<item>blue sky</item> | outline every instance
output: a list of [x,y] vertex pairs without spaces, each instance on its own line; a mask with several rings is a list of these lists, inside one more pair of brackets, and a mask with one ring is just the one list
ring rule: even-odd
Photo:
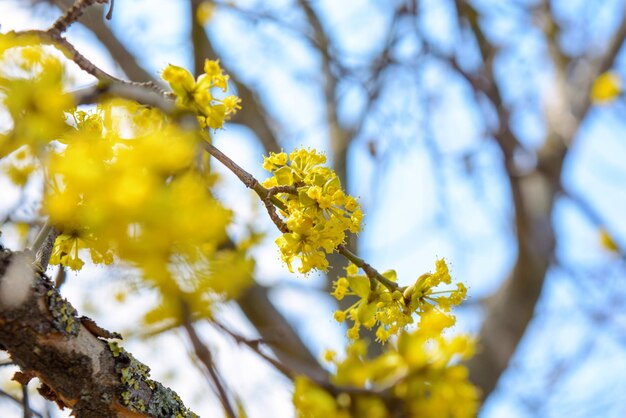
[[[361,197],[366,213],[366,228],[358,242],[365,258],[380,269],[394,268],[406,284],[433,267],[437,257],[447,257],[454,275],[470,285],[470,296],[477,300],[497,288],[515,260],[514,236],[510,225],[511,209],[499,151],[484,135],[490,127],[466,86],[439,61],[410,62],[422,50],[419,41],[408,32],[394,53],[410,64],[388,71],[381,102],[365,120],[364,129],[350,149],[350,192]],[[624,265],[598,245],[598,231],[571,201],[560,199],[553,219],[559,241],[557,253],[564,266],[551,270],[534,320],[499,388],[482,413],[482,417],[587,416],[622,417],[626,410],[618,401],[626,386],[624,354],[626,314],[618,304],[609,320],[599,320],[588,312],[596,307],[599,315],[618,296],[625,296]],[[229,10],[218,12],[207,28],[223,61],[242,79],[255,86],[277,126],[286,151],[300,145],[328,149],[318,56],[308,43],[289,29],[302,23],[302,16],[292,12],[291,1],[249,1],[236,1],[240,6],[265,9],[280,21],[255,24]],[[513,108],[514,129],[530,150],[540,145],[545,131],[541,108],[554,86],[541,35],[512,3],[484,0],[475,4],[489,15],[484,21],[488,36],[503,47],[495,66],[505,99]],[[579,132],[565,165],[563,180],[567,188],[584,196],[606,223],[617,242],[626,247],[626,164],[624,101],[593,109]],[[155,75],[169,63],[190,67],[191,63],[187,37],[185,1],[117,0],[112,28],[141,59],[141,63]],[[259,256],[257,275],[263,283],[276,285],[275,300],[293,319],[317,354],[329,346],[336,348],[343,344],[343,330],[331,320],[333,305],[321,291],[322,277],[292,277],[280,263],[272,242],[276,234],[268,221],[260,227],[268,231],[268,244],[256,250]],[[379,51],[390,21],[390,3],[385,1],[315,1],[343,64],[356,69]],[[210,334],[216,341],[219,357],[231,384],[250,402],[250,417],[262,416],[271,407],[276,417],[290,416],[288,386],[278,383],[269,394],[258,390],[263,379],[283,380],[230,343]],[[574,53],[582,45],[600,51],[623,14],[623,1],[555,2],[557,14],[578,29],[564,32],[564,45]],[[473,48],[458,50],[458,33],[449,1],[426,0],[420,20],[425,36],[443,51],[456,51],[468,67],[478,64]],[[216,135],[216,144],[238,163],[258,177],[265,176],[260,166],[263,150],[249,130],[232,125]],[[99,298],[115,305],[111,295],[121,283],[107,278],[108,272],[92,267],[88,278],[72,278],[66,289],[69,298],[85,310]],[[225,172],[219,195],[237,209],[239,227],[259,219],[253,198]],[[0,2],[1,30],[45,27],[55,16],[32,16],[13,1]],[[339,109],[342,122],[353,123],[363,111],[365,97],[358,83],[348,80],[340,84]],[[88,32],[79,27],[70,29],[69,39],[106,70],[116,73],[117,69]],[[148,360],[159,353],[159,345],[175,346],[185,357],[185,348],[176,336],[162,336],[145,353],[146,361],[162,379],[171,371],[167,365]],[[203,411],[215,402],[184,383],[197,375],[170,377],[177,390]],[[120,318],[109,318],[102,307],[93,307],[114,330],[140,313],[115,306]],[[461,308],[458,330],[476,330],[480,320],[480,309]],[[249,332],[250,328],[229,305],[223,314]],[[6,183],[0,179],[0,208],[13,198]],[[376,160],[368,152],[370,141],[375,141],[382,155]],[[619,58],[615,70],[625,75],[623,53]],[[90,78],[76,72],[76,84],[90,83]],[[559,361],[567,367],[558,380],[554,377]],[[131,343],[131,350],[142,350],[142,341]],[[242,369],[255,371],[242,377]]]

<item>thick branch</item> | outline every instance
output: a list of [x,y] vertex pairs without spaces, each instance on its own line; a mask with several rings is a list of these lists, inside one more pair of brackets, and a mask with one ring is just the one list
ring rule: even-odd
[[538,171],[519,178],[514,158],[515,151],[521,147],[509,124],[509,113],[493,74],[492,65],[497,50],[484,35],[480,26],[478,12],[465,0],[456,0],[456,6],[461,25],[466,22],[478,45],[483,61],[479,76],[480,83],[470,81],[475,79],[466,77],[474,89],[488,97],[497,111],[501,128],[493,134],[503,154],[511,191],[518,248],[518,257],[511,273],[501,286],[489,299],[486,305],[484,321],[479,334],[480,350],[468,363],[471,381],[478,386],[486,397],[493,391],[502,373],[506,368],[534,313],[534,308],[539,297],[545,276],[554,252],[555,238],[551,223],[551,212],[560,184],[560,169],[564,155],[563,148],[554,147],[552,138],[547,139],[546,155],[550,156],[550,174]]
[[513,153],[519,144],[509,125],[507,110],[497,87],[490,64],[497,51],[484,36],[479,24],[477,11],[465,0],[455,0],[460,19],[467,21],[476,40],[485,63],[479,76],[486,84],[472,82],[475,78],[467,79],[475,90],[479,90],[491,100],[498,111],[501,128],[494,136],[504,155],[514,209],[518,249],[518,258],[510,275],[486,304],[485,318],[479,338],[482,349],[468,364],[472,381],[480,387],[486,397],[494,389],[500,376],[507,366],[532,317],[545,277],[554,255],[555,237],[551,222],[553,208],[561,190],[560,180],[562,167],[569,148],[590,106],[589,89],[594,79],[601,73],[611,67],[626,35],[626,22],[623,21],[610,43],[607,51],[591,73],[586,73],[584,80],[566,79],[563,60],[564,55],[558,48],[553,19],[549,7],[543,10],[548,25],[545,29],[557,79],[552,106],[546,118],[547,134],[543,146],[537,153],[537,170],[521,177],[517,172]]
[[113,342],[106,341],[87,318],[77,316],[76,310],[60,296],[49,279],[32,268],[32,259],[26,253],[16,253],[0,248],[0,344],[10,354],[13,361],[23,371],[14,377],[23,385],[36,376],[42,383],[39,392],[48,399],[54,401],[62,408],[71,408],[74,415],[81,418],[163,416],[172,416],[178,413],[185,417],[196,416],[186,409],[176,394],[159,383],[149,379],[149,368],[136,360]]

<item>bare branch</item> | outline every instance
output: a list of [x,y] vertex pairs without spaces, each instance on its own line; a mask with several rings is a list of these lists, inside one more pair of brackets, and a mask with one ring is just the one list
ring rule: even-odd
[[233,407],[230,402],[229,396],[226,391],[224,384],[216,369],[211,353],[207,346],[202,342],[189,318],[189,312],[187,306],[183,304],[183,313],[184,317],[183,326],[186,331],[195,353],[195,354],[205,367],[218,394],[218,396],[228,418],[236,418],[237,416]]
[[22,385],[22,400],[23,414],[23,418],[31,418],[32,416],[32,412],[30,406],[29,400],[28,389],[27,384],[23,384],[25,385]]
[[51,32],[36,30],[27,30],[29,31],[9,32],[13,35],[25,38],[36,37],[44,44],[53,45],[63,53],[67,58],[75,63],[84,71],[93,76],[101,82],[112,84],[141,87],[150,89],[166,97],[171,95],[152,82],[142,82],[144,83],[123,80],[113,76],[102,70],[84,56],[66,39],[61,36]]
[[[0,396],[9,400],[17,405],[22,406],[23,408],[23,404],[22,400],[21,400],[7,392],[1,389],[0,390]],[[28,416],[34,416],[40,418],[45,418],[43,417],[45,416],[40,413],[29,408],[30,415]]]
[[[608,47],[606,51],[593,65],[591,73],[586,75],[586,79],[582,81],[585,88],[583,91],[585,95],[582,101],[582,105],[577,109],[574,110],[577,120],[582,121],[587,114],[592,104],[590,93],[593,82],[598,76],[612,68],[618,55],[621,50],[626,39],[626,10],[614,35],[608,43]],[[574,80],[575,83],[580,80]]]
[[68,9],[63,15],[57,19],[48,31],[51,34],[57,36],[66,31],[69,26],[80,18],[86,8],[94,4],[106,4],[109,0],[76,0],[73,6]]

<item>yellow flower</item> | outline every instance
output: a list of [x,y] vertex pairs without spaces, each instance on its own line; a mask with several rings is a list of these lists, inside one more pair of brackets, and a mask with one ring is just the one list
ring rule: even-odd
[[234,114],[239,110],[241,109],[240,102],[241,104],[241,99],[238,97],[233,95],[229,95],[223,99],[223,103],[226,109],[226,115],[229,115]]
[[600,243],[602,247],[611,252],[618,253],[620,251],[619,247],[612,237],[606,229],[602,229],[600,232]]
[[[4,42],[0,42],[0,53],[3,48],[12,49],[0,56],[0,107],[10,115],[13,126],[7,135],[0,135],[0,159],[23,145],[31,145],[35,154],[39,154],[42,146],[59,137],[68,127],[65,121],[65,111],[69,111],[74,105],[72,96],[64,92],[64,67],[58,59],[44,51],[40,45],[21,46],[4,35],[0,35]],[[14,68],[11,72],[4,70],[4,68]]]
[[297,416],[301,418],[349,418],[350,414],[346,411],[340,408],[335,398],[327,392],[316,385],[307,378],[303,376],[298,376],[294,381],[294,387],[293,402],[298,414]]
[[277,198],[283,202],[286,209],[282,211],[289,232],[285,233],[276,240],[283,259],[290,269],[294,260],[298,259],[300,263],[298,270],[302,273],[306,273],[313,269],[325,270],[328,265],[325,254],[334,252],[336,247],[344,242],[347,231],[358,233],[361,225],[362,213],[356,199],[346,195],[341,188],[340,181],[334,171],[321,165],[326,162],[326,157],[315,150],[297,149],[287,156],[284,152],[271,154],[264,159],[263,167],[274,175],[263,183],[264,187],[285,186],[294,186],[295,193],[277,193]]
[[203,1],[198,7],[196,13],[196,18],[199,24],[203,25],[209,22],[213,16],[215,10],[215,6],[212,1]]
[[[442,336],[442,331],[454,323],[454,316],[441,312],[431,311],[422,316],[417,328],[409,332],[402,332],[396,340],[389,340],[390,333],[380,327],[375,334],[380,341],[388,341],[381,354],[371,358],[367,356],[367,342],[358,339],[358,330],[351,328],[351,335],[354,339],[347,348],[343,358],[331,357],[336,369],[331,376],[332,383],[338,386],[348,386],[358,389],[366,389],[374,394],[378,391],[389,391],[389,395],[407,407],[407,416],[416,416],[430,418],[448,417],[471,418],[476,416],[478,406],[479,392],[469,381],[468,369],[457,361],[469,358],[474,352],[474,341],[466,335],[458,335],[448,338]],[[304,405],[294,398],[294,403],[300,413],[317,411],[323,407],[324,413],[331,414],[344,407],[349,407],[350,417],[356,418],[361,416],[390,417],[392,410],[379,397],[370,395],[366,392],[352,391],[349,397],[343,400],[339,394],[335,399],[329,392],[320,393],[323,389],[306,380],[295,389],[298,396],[304,396],[311,402]],[[306,396],[307,391],[312,395]]]
[[218,88],[225,92],[227,88],[228,75],[224,75],[218,61],[206,60],[204,66],[205,74],[200,75],[195,81],[192,74],[184,68],[169,64],[162,72],[162,77],[170,86],[176,97],[176,103],[180,108],[194,112],[197,116],[201,128],[208,127],[214,129],[220,129],[225,122],[241,108],[240,103],[242,99],[232,95],[220,99],[212,95],[211,89]]
[[622,92],[622,82],[620,77],[616,72],[609,71],[600,75],[594,82],[591,89],[591,99],[594,103],[598,103],[600,104],[610,102],[619,96]]
[[[94,114],[75,113],[76,129],[62,139],[68,146],[51,155],[48,162],[48,171],[52,181],[44,196],[44,208],[52,225],[62,231],[82,231],[79,238],[88,239],[85,246],[93,248],[95,242],[100,242],[103,248],[112,248],[124,260],[140,267],[147,274],[158,278],[169,277],[169,261],[176,254],[190,260],[197,257],[198,248],[208,243],[214,248],[225,236],[225,227],[230,219],[230,212],[224,209],[210,194],[207,181],[200,173],[192,171],[198,139],[177,127],[156,111],[136,111],[136,107],[123,102],[115,102],[103,106]],[[107,125],[113,114],[133,119],[136,123],[134,133],[126,126]],[[111,258],[92,254],[94,261],[107,262]]]
[[[447,313],[455,306],[459,305],[466,296],[467,288],[461,283],[457,283],[456,289],[434,291],[433,289],[442,284],[451,284],[451,278],[447,264],[442,258],[436,262],[436,269],[434,273],[427,273],[420,276],[413,285],[396,289],[391,288],[375,283],[374,287],[371,280],[365,275],[359,275],[357,266],[350,264],[346,269],[347,277],[341,277],[333,283],[334,289],[331,295],[341,301],[347,294],[360,297],[350,308],[350,320],[354,322],[350,332],[351,338],[358,335],[358,331],[361,326],[369,329],[378,326],[376,333],[377,340],[384,343],[392,336],[398,334],[404,330],[406,326],[413,323],[413,314],[423,315],[432,311]],[[397,280],[396,273],[393,269],[381,273],[385,278],[394,284]],[[335,319],[340,322],[336,314]]]
[[50,260],[50,264],[54,265],[57,264],[61,264],[68,267],[73,270],[78,271],[83,267],[84,263],[80,258],[78,254],[79,249],[84,246],[79,238],[75,236],[62,234],[57,237]]
[[334,319],[338,322],[344,322],[346,318],[346,314],[345,311],[336,311],[334,314]]
[[180,105],[186,104],[195,88],[196,83],[192,74],[184,68],[169,64],[162,73],[162,77],[170,86],[176,95]]
[[332,350],[325,350],[324,353],[324,360],[327,362],[331,362],[335,359],[336,353]]

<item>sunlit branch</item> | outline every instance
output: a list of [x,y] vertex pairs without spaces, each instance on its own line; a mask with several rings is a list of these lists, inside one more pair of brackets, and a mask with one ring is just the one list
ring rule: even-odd
[[79,68],[93,76],[102,83],[109,84],[108,83],[129,86],[138,86],[150,89],[164,96],[169,96],[169,94],[163,90],[153,82],[135,82],[120,79],[102,70],[84,56],[65,38],[55,32],[36,30],[26,30],[28,31],[10,32],[8,34],[23,38],[36,37],[41,43],[54,46],[70,60],[80,67]]

